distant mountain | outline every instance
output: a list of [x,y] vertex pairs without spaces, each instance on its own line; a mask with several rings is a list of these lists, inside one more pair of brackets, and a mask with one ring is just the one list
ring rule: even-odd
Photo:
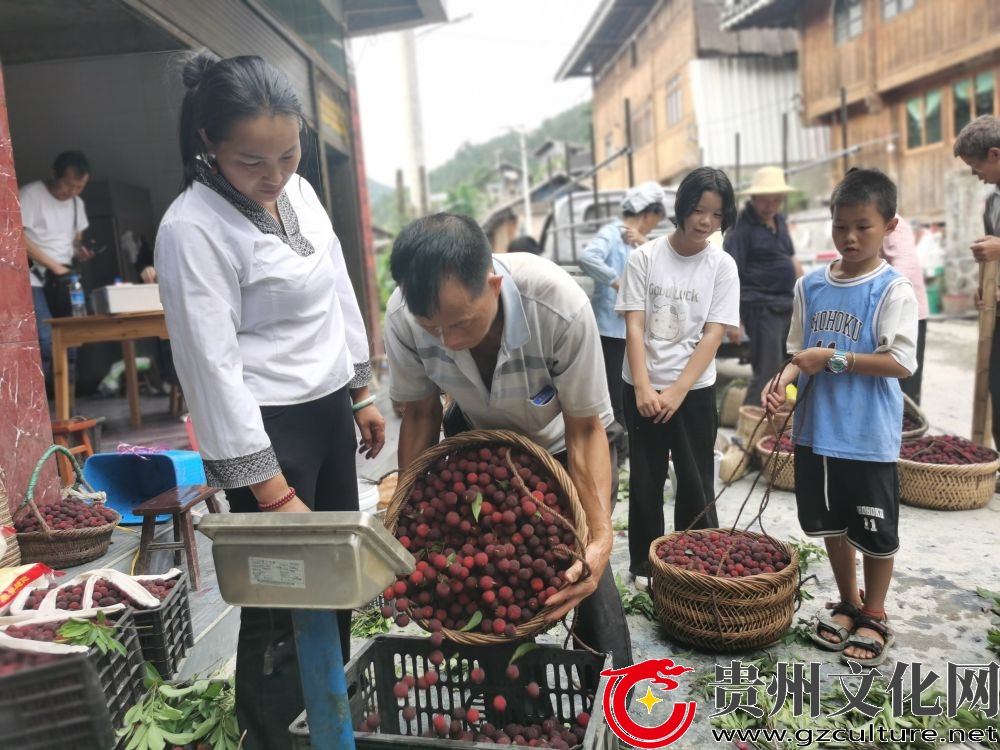
[[386,185],[375,180],[368,178],[367,185],[370,204],[373,205],[389,196],[393,196],[395,191],[392,186]]
[[[498,160],[520,166],[519,136],[514,133],[508,133],[479,144],[464,143],[448,162],[430,171],[429,178],[431,192],[451,192],[464,182],[480,186],[496,176],[495,166]],[[586,102],[545,120],[538,127],[527,134],[526,143],[529,155],[546,140],[552,139],[566,141],[583,146],[589,150],[590,142],[591,103]],[[533,164],[529,162],[531,171],[538,176],[544,173],[545,164]]]
[[[449,161],[430,171],[428,178],[431,192],[453,194],[460,192],[467,196],[471,192],[480,194],[479,205],[485,196],[482,190],[485,185],[497,178],[496,165],[498,160],[520,166],[520,150],[518,134],[509,133],[478,144],[464,143]],[[533,151],[548,139],[564,141],[590,149],[591,106],[588,101],[545,120],[525,137],[529,155],[529,167],[535,180],[545,175],[546,165],[530,157]],[[389,231],[397,231],[404,223],[398,215],[395,188],[369,179],[368,188],[372,219],[376,225]]]

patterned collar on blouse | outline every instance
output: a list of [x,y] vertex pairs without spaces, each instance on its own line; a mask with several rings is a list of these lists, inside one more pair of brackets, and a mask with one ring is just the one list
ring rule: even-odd
[[233,187],[231,183],[220,173],[212,170],[202,159],[195,159],[195,179],[220,195],[258,228],[263,233],[277,236],[300,256],[305,257],[313,254],[315,249],[309,240],[301,233],[296,213],[283,189],[277,200],[277,209],[282,222],[278,222],[260,203],[248,198]]

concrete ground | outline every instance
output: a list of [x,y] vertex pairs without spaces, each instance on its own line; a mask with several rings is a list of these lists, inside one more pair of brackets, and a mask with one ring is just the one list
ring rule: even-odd
[[[887,606],[898,639],[881,671],[888,678],[896,662],[920,662],[943,677],[936,686],[943,691],[948,662],[980,664],[996,659],[986,647],[986,633],[992,622],[985,601],[976,596],[976,587],[1000,589],[994,555],[1000,535],[1000,504],[996,497],[985,507],[975,511],[943,512],[902,506],[900,532],[902,545]],[[938,318],[929,322],[922,405],[930,423],[930,432],[970,435],[972,395],[977,330],[976,321]],[[764,650],[746,654],[716,654],[696,652],[668,640],[657,624],[639,615],[630,615],[629,622],[636,662],[652,658],[670,657],[700,673],[712,672],[717,664],[728,664],[733,658],[754,658],[764,655]],[[798,526],[792,493],[774,490],[762,521],[769,534],[784,539],[805,539]],[[838,655],[798,642],[786,645],[779,643],[765,650],[776,660],[792,662],[823,662],[824,689],[833,685],[830,673],[842,671]],[[763,493],[762,485],[751,493],[753,473],[726,489],[717,506],[722,524],[732,524],[740,507],[750,494],[746,509],[756,511]],[[809,618],[826,601],[836,599],[836,589],[826,559],[813,563],[808,572],[817,578],[805,585],[814,598],[804,603],[795,618]],[[694,722],[684,737],[670,746],[678,749],[714,747],[707,716],[716,708],[701,697]],[[396,421],[389,417],[390,444],[376,462],[359,461],[359,474],[375,480],[395,464]],[[627,578],[627,532],[617,532],[612,560],[614,570]],[[730,360],[720,362],[720,382],[750,373],[747,367]],[[565,633],[558,627],[539,640],[562,643]],[[622,501],[615,509],[616,522],[627,518],[627,506]],[[672,503],[669,497],[664,507],[668,531],[672,526]],[[676,700],[688,700],[686,678],[676,694]],[[637,705],[636,721],[644,722],[645,708]],[[405,632],[420,634],[411,624]]]
[[[992,623],[986,602],[976,595],[976,588],[1000,589],[994,555],[1000,535],[1000,500],[996,497],[980,510],[945,512],[902,505],[900,524],[901,546],[886,607],[897,639],[880,671],[888,679],[896,662],[920,662],[943,677],[935,686],[944,692],[948,663],[981,664],[997,659],[987,648],[986,634]],[[924,367],[922,407],[929,420],[931,433],[970,435],[977,328],[975,320],[941,319],[930,320]],[[656,625],[638,616],[629,616],[636,661],[682,654],[675,659],[701,673],[737,658],[758,658],[764,651],[747,654],[711,654],[694,652],[669,642]],[[797,523],[793,493],[774,490],[762,520],[769,534],[784,539],[805,539]],[[797,642],[787,645],[779,643],[765,650],[774,660],[793,662],[824,662],[823,675],[842,671],[839,655]],[[795,619],[811,617],[826,601],[837,600],[837,590],[826,559],[811,564],[808,572],[817,578],[805,586],[815,599],[804,602]],[[722,524],[731,524],[748,493],[747,509],[757,511],[763,491],[761,484],[750,494],[754,472],[726,489],[717,506]],[[701,748],[713,745],[707,715],[716,710],[711,701],[701,700],[693,726],[672,748]],[[624,532],[617,537],[612,563],[616,570],[625,571],[629,562]],[[731,378],[750,372],[730,361],[720,364],[720,375]],[[667,528],[671,528],[672,512],[669,499],[666,506]],[[627,508],[618,507],[615,516],[627,513]],[[823,686],[832,687],[832,677]]]

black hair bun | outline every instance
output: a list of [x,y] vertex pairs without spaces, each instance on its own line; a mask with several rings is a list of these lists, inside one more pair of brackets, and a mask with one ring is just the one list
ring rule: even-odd
[[184,64],[182,71],[182,79],[186,88],[191,89],[195,88],[200,84],[208,70],[220,60],[220,58],[206,49],[191,53]]

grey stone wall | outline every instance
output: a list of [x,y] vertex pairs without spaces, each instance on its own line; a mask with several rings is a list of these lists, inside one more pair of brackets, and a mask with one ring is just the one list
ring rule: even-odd
[[974,294],[978,285],[978,268],[969,250],[971,243],[983,236],[984,230],[982,218],[986,197],[993,188],[982,183],[967,170],[955,171],[945,174],[945,216],[946,226],[944,239],[945,261],[945,272],[944,291],[949,294]]

